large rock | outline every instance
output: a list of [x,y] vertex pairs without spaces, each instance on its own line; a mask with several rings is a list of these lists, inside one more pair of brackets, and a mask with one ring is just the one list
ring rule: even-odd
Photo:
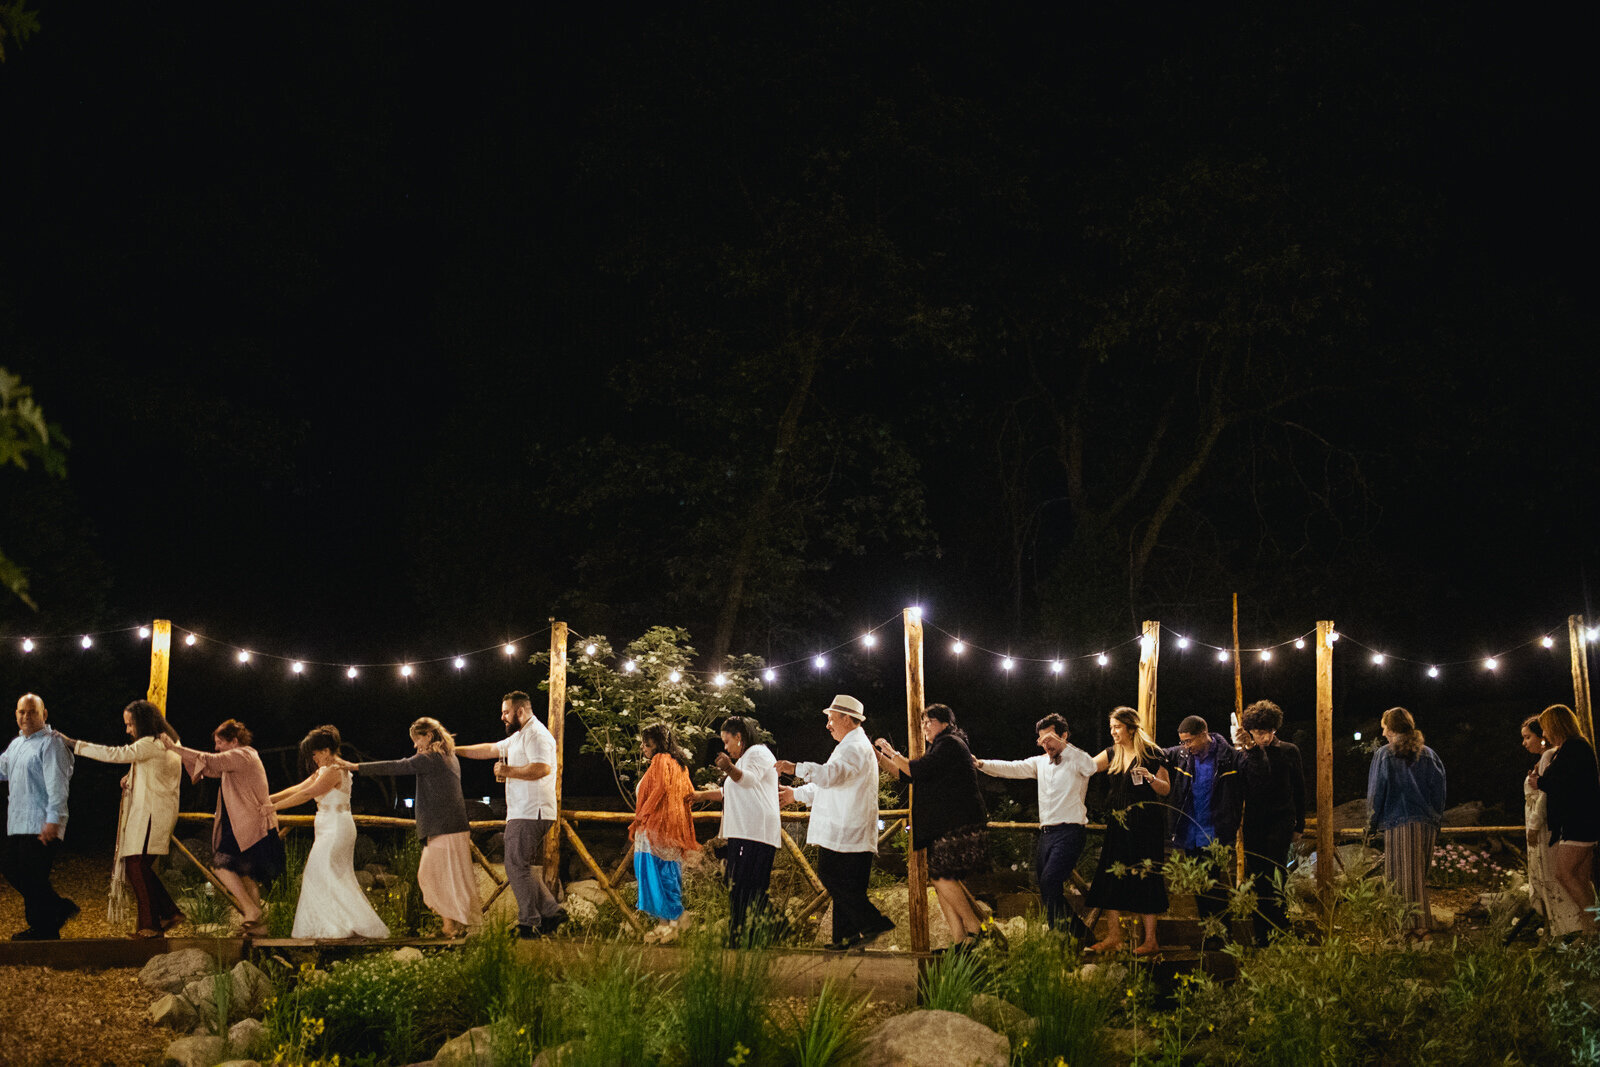
[[1470,801],[1446,809],[1442,814],[1442,825],[1448,827],[1460,827],[1481,825],[1484,805],[1481,801]]
[[1000,1033],[1014,1034],[1027,1023],[1030,1018],[1025,1011],[1010,1002],[988,994],[978,994],[973,997],[968,1015],[990,1029]]
[[1333,824],[1336,829],[1360,829],[1368,826],[1370,811],[1366,798],[1359,798],[1336,806],[1333,810]]
[[273,986],[267,975],[252,963],[246,960],[240,960],[230,971],[233,985],[233,1003],[236,1009],[245,1014],[256,1014],[273,992]]
[[578,1038],[557,1046],[553,1046],[540,1051],[533,1061],[531,1067],[565,1067],[569,1064],[579,1062],[583,1049],[583,1040]]
[[245,1018],[229,1027],[227,1038],[229,1053],[236,1056],[249,1056],[253,1054],[266,1052],[267,1032],[263,1022],[255,1018]]
[[598,907],[608,904],[609,898],[596,880],[592,879],[570,882],[566,887],[567,896],[585,900]]
[[[264,973],[248,961],[241,960],[228,974],[227,981],[229,995],[228,1018],[235,1019],[256,1012],[272,991],[271,983]],[[184,990],[184,996],[195,1008],[201,1024],[207,1027],[214,1026],[218,1016],[218,975],[209,975],[189,983]]]
[[258,1060],[251,1059],[235,1059],[223,1061],[215,1066],[217,1067],[262,1067]]
[[871,1031],[862,1050],[852,1062],[859,1067],[1008,1067],[1010,1056],[1010,1041],[1005,1037],[962,1014],[933,1010],[919,1010],[886,1019]]
[[152,1023],[186,1033],[193,1029],[199,1019],[194,1006],[181,996],[169,993],[163,995],[151,1004],[147,1010],[147,1014]]
[[399,876],[386,873],[373,875],[373,880],[376,887],[386,890],[391,889],[399,884],[400,880]]
[[421,961],[424,957],[423,953],[417,948],[413,946],[405,946],[393,951],[392,956],[396,961],[408,963]]
[[[1336,846],[1335,878],[1341,874],[1355,878],[1363,877],[1368,871],[1382,863],[1382,853],[1378,850],[1356,842]],[[1302,895],[1314,893],[1320,856],[1314,853],[1299,863],[1291,873],[1289,883],[1291,892]]]
[[177,1062],[178,1067],[212,1067],[220,1062],[226,1053],[226,1040],[222,1037],[207,1035],[179,1038],[169,1044],[164,1053],[166,1059]]
[[151,957],[139,974],[140,984],[148,989],[170,993],[179,993],[191,982],[214,971],[217,964],[213,956],[199,949],[185,949]]
[[494,1053],[492,1033],[489,1027],[480,1026],[472,1029],[446,1042],[435,1055],[433,1062],[436,1067],[494,1067],[496,1060]]
[[363,889],[371,889],[376,883],[376,876],[368,870],[359,870],[355,872],[355,877],[358,885]]

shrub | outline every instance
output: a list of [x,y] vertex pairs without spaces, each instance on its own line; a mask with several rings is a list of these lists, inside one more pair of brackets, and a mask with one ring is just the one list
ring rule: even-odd
[[649,1063],[658,1059],[666,1044],[667,997],[676,995],[674,983],[642,971],[634,953],[608,946],[582,959],[553,990],[553,999],[563,1007],[561,1026],[552,1039],[579,1038],[569,1057],[561,1060],[563,1067],[611,1067]]
[[1078,951],[1071,939],[1036,922],[1028,923],[1021,937],[1013,938],[1005,963],[995,969],[994,992],[1035,1018],[1033,1031],[1013,1044],[1015,1062],[1053,1064],[1060,1060],[1073,1065],[1105,1062],[1105,1034],[1116,1000],[1116,990],[1098,971],[1090,976],[1081,976]]
[[989,968],[977,952],[968,949],[950,950],[930,962],[918,977],[918,1000],[924,1009],[949,1011],[965,1014],[970,1012],[974,995],[991,991],[992,983]]
[[824,980],[815,998],[804,1004],[804,1008],[790,1013],[782,1026],[774,1048],[775,1058],[782,1067],[821,1067],[848,1062],[863,1046],[865,1034],[865,1019],[873,1003],[867,998],[857,998],[841,991],[837,983],[830,977]]
[[689,1064],[723,1064],[734,1055],[737,1044],[759,1062],[766,1046],[767,1003],[772,994],[771,961],[767,953],[759,949],[725,950],[720,936],[710,931],[700,931],[687,938],[686,963],[677,986],[675,1022],[678,1036]]

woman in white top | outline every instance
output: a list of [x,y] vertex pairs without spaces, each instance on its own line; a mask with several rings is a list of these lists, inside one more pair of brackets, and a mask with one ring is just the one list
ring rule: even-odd
[[[1556,847],[1550,844],[1546,796],[1532,781],[1525,779],[1525,819],[1529,889],[1534,907],[1545,919],[1545,937],[1561,938],[1582,930],[1582,912],[1555,876],[1556,860],[1551,854]],[[1521,727],[1522,746],[1538,760],[1534,774],[1543,774],[1548,770],[1553,754],[1545,741],[1539,716],[1535,715],[1524,721]]]
[[694,800],[721,800],[724,806],[720,836],[727,841],[725,861],[730,887],[730,907],[729,944],[738,944],[749,940],[754,932],[746,927],[753,918],[757,923],[768,907],[767,896],[775,854],[780,841],[780,822],[776,760],[766,745],[757,743],[753,721],[732,715],[719,728],[725,751],[716,757],[716,765],[726,776],[721,786],[691,794]]
[[107,746],[79,741],[68,741],[75,754],[101,762],[130,764],[129,773],[123,778],[116,851],[107,914],[114,923],[126,918],[128,892],[132,892],[137,908],[136,938],[159,938],[185,918],[155,872],[155,857],[167,855],[179,808],[179,788],[183,771],[181,758],[159,742],[162,734],[178,739],[159,708],[148,700],[135,700],[122,713],[125,731],[134,742],[121,746]]
[[314,842],[303,872],[292,937],[299,939],[387,938],[389,930],[370,904],[355,877],[353,863],[356,829],[350,809],[351,774],[337,765],[341,739],[337,728],[328,724],[314,729],[300,742],[302,761],[317,769],[300,784],[270,796],[274,809],[279,811],[317,799]]

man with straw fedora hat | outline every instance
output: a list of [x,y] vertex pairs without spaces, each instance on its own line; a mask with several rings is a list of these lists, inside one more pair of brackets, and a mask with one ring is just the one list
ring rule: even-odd
[[862,726],[865,716],[863,704],[854,697],[840,694],[825,711],[828,732],[838,743],[826,763],[777,761],[777,771],[803,779],[807,785],[780,788],[780,803],[800,801],[813,809],[806,840],[820,849],[817,873],[833,902],[832,941],[827,948],[837,951],[864,946],[895,927],[866,896],[873,859],[877,851],[878,817],[878,772],[875,754]]

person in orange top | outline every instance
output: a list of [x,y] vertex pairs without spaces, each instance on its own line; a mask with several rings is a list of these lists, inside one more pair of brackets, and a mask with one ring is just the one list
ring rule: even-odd
[[694,789],[685,758],[673,740],[670,729],[664,724],[652,724],[641,731],[641,745],[649,767],[637,786],[636,817],[628,828],[634,849],[634,870],[639,885],[638,908],[672,924],[682,916],[681,863],[684,853],[698,850],[690,810],[690,795]]

